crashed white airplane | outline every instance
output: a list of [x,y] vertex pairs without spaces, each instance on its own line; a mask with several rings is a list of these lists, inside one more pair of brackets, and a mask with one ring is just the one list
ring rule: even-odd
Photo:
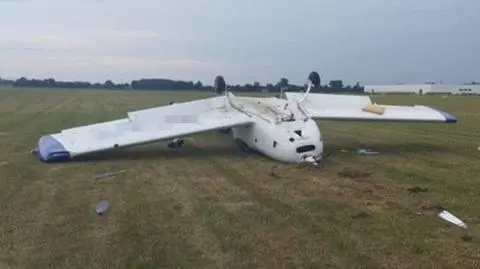
[[152,142],[171,139],[208,131],[230,128],[234,141],[243,149],[252,149],[276,160],[287,163],[316,162],[322,157],[324,141],[316,120],[327,120],[421,122],[455,123],[457,118],[445,112],[425,106],[397,106],[373,104],[368,96],[310,93],[312,87],[320,85],[320,78],[317,72],[311,72],[309,78],[308,87],[305,93],[285,92],[286,98],[264,97],[257,98],[236,96],[227,90],[222,76],[220,83],[216,80],[216,91],[220,96],[129,112],[126,118],[63,130],[58,133],[42,136],[34,153],[44,162],[64,161],[82,155]]

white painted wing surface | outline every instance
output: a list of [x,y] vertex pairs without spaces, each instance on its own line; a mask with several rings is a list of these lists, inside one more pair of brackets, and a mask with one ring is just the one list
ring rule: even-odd
[[[448,113],[431,107],[417,105],[413,106],[374,105],[368,96],[341,95],[337,94],[309,94],[307,98],[301,104],[311,117],[318,120],[340,120],[363,121],[395,121],[418,122],[429,122],[454,123],[457,121],[455,117]],[[304,93],[286,93],[288,100],[300,100]]]
[[225,97],[221,96],[182,103],[130,112],[127,118],[62,130],[60,133],[42,136],[39,141],[37,155],[44,161],[67,159],[74,156],[116,148],[141,144],[204,132],[217,129],[250,124],[250,117],[226,105]]

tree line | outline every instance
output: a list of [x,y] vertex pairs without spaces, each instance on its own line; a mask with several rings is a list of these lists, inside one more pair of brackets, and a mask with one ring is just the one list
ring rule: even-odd
[[[138,80],[134,80],[129,83],[116,83],[110,80],[100,83],[94,83],[86,81],[58,81],[52,78],[44,79],[30,79],[22,77],[15,80],[0,79],[0,85],[9,85],[20,88],[52,88],[75,89],[101,89],[124,90],[147,90],[151,91],[172,90],[182,90],[189,91],[193,90],[200,91],[213,91],[215,86],[209,85],[204,85],[199,81],[195,82],[191,81],[153,78],[143,78]],[[227,85],[228,90],[239,92],[280,92],[281,90],[296,91],[301,91],[305,89],[307,85],[297,85],[291,84],[287,78],[280,78],[278,82],[274,83],[267,83],[263,85],[260,82],[256,81],[242,85],[238,84],[234,85]],[[344,85],[343,80],[331,80],[328,84],[320,85],[311,90],[314,92],[340,92],[363,93],[365,88],[358,83],[354,85]]]

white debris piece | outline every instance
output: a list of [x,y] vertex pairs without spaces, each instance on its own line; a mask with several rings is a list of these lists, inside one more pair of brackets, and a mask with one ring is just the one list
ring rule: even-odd
[[359,154],[370,155],[374,155],[379,154],[379,152],[373,151],[369,149],[358,149],[357,152]]
[[319,161],[322,159],[322,156],[303,156],[299,162],[299,163],[303,163],[304,162],[314,164],[312,165],[317,166]]
[[445,210],[439,213],[439,217],[459,227],[466,229],[467,227],[467,225],[461,220],[449,212]]
[[99,174],[94,175],[91,179],[94,180],[98,180],[104,178],[111,177],[118,174],[124,173],[127,171],[125,170],[119,170],[121,171],[111,172],[110,172]]
[[317,165],[317,163],[315,159],[311,156],[307,157],[303,160],[306,162],[312,163],[313,165]]
[[99,215],[101,215],[107,212],[110,206],[108,201],[107,200],[103,200],[99,202],[96,207],[96,213]]

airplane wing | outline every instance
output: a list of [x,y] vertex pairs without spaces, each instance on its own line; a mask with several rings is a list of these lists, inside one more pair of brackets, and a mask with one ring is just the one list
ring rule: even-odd
[[[319,120],[339,120],[362,121],[392,121],[415,122],[427,122],[450,123],[456,123],[456,118],[450,114],[441,110],[425,106],[418,105],[412,106],[374,105],[368,96],[341,95],[337,94],[322,94],[314,93],[307,96],[300,105],[307,113],[311,118]],[[286,94],[288,100],[294,100],[299,101],[304,97],[304,93],[294,93],[290,92]]]
[[67,160],[75,156],[122,147],[137,145],[177,137],[224,128],[251,124],[250,117],[228,106],[224,96],[220,96],[187,102],[135,111],[127,113],[128,117],[121,119],[62,130],[61,132],[42,136],[38,142],[38,147],[34,150],[37,156],[44,162]]

